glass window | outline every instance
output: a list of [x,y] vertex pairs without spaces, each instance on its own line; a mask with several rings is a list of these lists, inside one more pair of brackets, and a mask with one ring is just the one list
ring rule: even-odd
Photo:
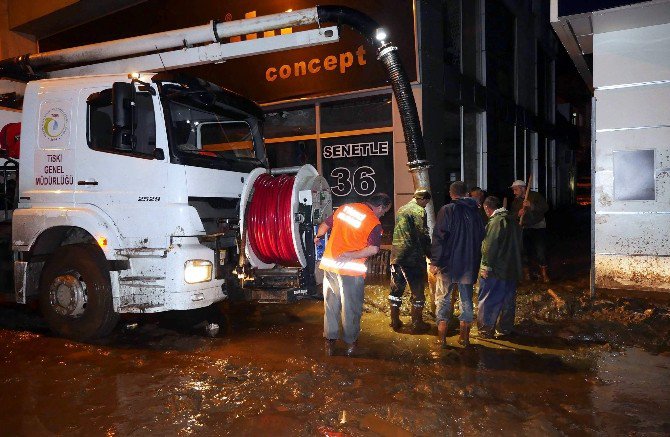
[[459,69],[461,66],[461,26],[462,18],[460,1],[455,1],[451,1],[443,2],[442,13],[442,17],[444,29],[444,58],[445,64],[451,65]]
[[526,180],[526,166],[525,161],[527,153],[526,138],[526,131],[522,126],[517,126],[516,131],[516,170],[514,178],[517,179]]
[[511,184],[515,180],[514,165],[514,126],[505,122],[499,118],[493,112],[493,116],[487,119],[487,154],[488,164],[487,187],[490,194],[502,194]]
[[315,167],[317,166],[316,145],[316,140],[301,140],[299,141],[290,141],[273,143],[267,144],[268,159],[271,167],[276,168],[299,166],[310,164]]
[[[481,33],[481,21],[479,1],[461,1],[459,5],[462,11],[461,37],[462,45],[461,51],[462,59],[462,71],[464,75],[473,79],[481,80],[479,55],[481,48],[481,40],[479,36]],[[449,0],[448,4],[454,2]],[[450,27],[454,24],[450,22]]]
[[382,127],[392,126],[392,119],[391,94],[378,95],[332,102],[326,102],[321,105],[321,133],[348,131]]
[[509,99],[514,99],[514,80],[515,40],[515,17],[502,2],[487,0],[485,12],[486,74],[487,85]]
[[133,128],[134,137],[132,151],[121,151],[113,148],[112,89],[106,89],[90,95],[87,100],[87,143],[91,149],[141,155],[147,155],[152,157],[156,146],[156,130],[154,110],[152,97],[149,93],[137,92],[135,96],[135,116]]
[[255,158],[253,138],[250,126],[246,121],[234,120],[229,120],[220,115],[176,102],[170,102],[170,112],[172,120],[173,135],[176,140],[176,147],[178,151],[201,156],[208,156],[225,159],[244,158]]
[[444,186],[449,186],[451,182],[461,180],[461,137],[460,132],[461,128],[460,111],[457,107],[453,109],[447,109],[443,114],[443,129],[444,135],[443,139],[444,147],[444,154],[442,157],[442,163],[445,177]]
[[479,146],[477,127],[478,124],[476,112],[464,112],[463,117],[463,142],[464,182],[470,187],[479,185],[478,172],[479,174],[478,161]]
[[265,138],[274,138],[312,135],[316,133],[316,122],[315,107],[313,105],[302,107],[274,110],[265,113],[264,134]]

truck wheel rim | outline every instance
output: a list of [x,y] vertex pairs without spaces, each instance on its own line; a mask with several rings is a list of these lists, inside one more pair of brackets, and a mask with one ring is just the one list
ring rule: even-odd
[[53,281],[50,287],[50,303],[55,312],[63,316],[74,317],[79,317],[84,313],[87,301],[86,284],[80,280],[79,274],[66,274],[56,277]]

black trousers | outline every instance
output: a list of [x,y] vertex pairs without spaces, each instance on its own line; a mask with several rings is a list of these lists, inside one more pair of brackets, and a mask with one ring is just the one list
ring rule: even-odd
[[523,256],[524,264],[528,265],[529,261],[534,261],[541,266],[547,266],[546,251],[546,229],[544,228],[534,229],[530,228],[526,228],[522,230],[523,242]]
[[427,265],[411,266],[396,264],[391,264],[391,288],[389,296],[389,301],[392,306],[400,307],[406,286],[409,285],[411,296],[411,301],[414,307],[423,307],[425,303],[425,288],[427,280]]

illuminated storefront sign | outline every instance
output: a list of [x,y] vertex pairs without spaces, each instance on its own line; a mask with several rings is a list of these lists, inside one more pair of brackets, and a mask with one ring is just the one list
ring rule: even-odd
[[[346,203],[357,202],[364,202],[371,195],[382,191],[390,195],[394,194],[392,144],[392,132],[384,133],[322,139],[322,173],[329,183],[333,197],[333,205],[336,207]],[[381,219],[384,230],[384,242],[389,242],[392,235],[394,220],[393,214],[387,214]]]

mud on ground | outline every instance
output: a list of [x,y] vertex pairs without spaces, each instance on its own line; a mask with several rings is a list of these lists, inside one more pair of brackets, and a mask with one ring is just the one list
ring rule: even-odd
[[[517,291],[517,302],[515,335],[529,339],[551,339],[558,343],[573,344],[587,343],[606,344],[614,348],[619,348],[632,346],[643,348],[653,353],[670,353],[670,296],[654,293],[637,293],[637,297],[624,296],[631,293],[614,290],[598,290],[593,298],[586,278],[578,278],[574,280],[553,281],[548,284],[532,281],[520,284]],[[388,286],[381,284],[369,288],[373,291],[366,296],[366,312],[381,311],[388,315],[388,304],[386,298]],[[428,294],[427,301],[426,317],[434,321],[434,317],[430,312],[432,297]],[[409,300],[406,296],[403,306],[403,315],[409,317]],[[457,328],[457,324],[452,321],[450,328],[452,333]],[[475,286],[474,298],[476,307],[477,287]],[[458,303],[456,303],[456,314],[458,314]],[[409,332],[408,327],[401,330]]]

